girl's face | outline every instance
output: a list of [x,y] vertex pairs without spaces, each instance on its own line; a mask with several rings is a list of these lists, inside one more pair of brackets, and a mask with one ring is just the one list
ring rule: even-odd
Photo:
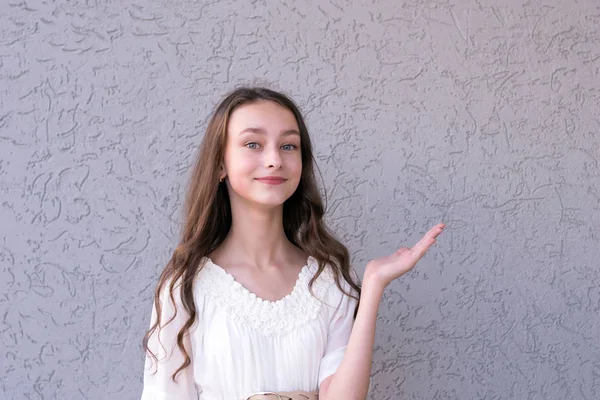
[[239,106],[231,115],[229,120],[223,169],[220,177],[227,177],[230,198],[240,197],[250,202],[263,205],[276,206],[282,205],[296,190],[302,174],[302,165],[299,128],[292,112],[272,101],[261,101]]

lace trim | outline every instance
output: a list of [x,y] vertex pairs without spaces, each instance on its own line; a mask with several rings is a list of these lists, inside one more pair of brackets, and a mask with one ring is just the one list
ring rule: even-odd
[[275,301],[270,301],[262,299],[237,282],[233,276],[207,258],[197,280],[196,287],[200,294],[218,306],[226,310],[231,317],[241,323],[255,329],[268,336],[280,336],[300,327],[313,320],[318,316],[331,280],[330,272],[327,268],[316,281],[313,286],[313,292],[317,298],[310,293],[308,285],[318,268],[318,263],[313,257],[309,257],[306,264],[302,269],[292,291],[282,299]]

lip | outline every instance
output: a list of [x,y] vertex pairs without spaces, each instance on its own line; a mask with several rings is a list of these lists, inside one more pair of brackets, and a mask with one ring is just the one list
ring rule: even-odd
[[268,184],[275,185],[284,183],[287,180],[284,178],[280,177],[276,177],[272,176],[274,177],[266,177],[256,178],[257,181]]

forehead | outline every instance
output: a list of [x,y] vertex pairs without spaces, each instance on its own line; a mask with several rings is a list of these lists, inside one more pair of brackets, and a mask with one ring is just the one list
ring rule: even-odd
[[272,101],[261,101],[257,102],[245,104],[235,109],[231,115],[228,125],[228,133],[233,134],[239,133],[245,129],[250,127],[263,128],[267,133],[272,132],[280,132],[290,130],[298,130],[298,125],[293,113],[288,109]]

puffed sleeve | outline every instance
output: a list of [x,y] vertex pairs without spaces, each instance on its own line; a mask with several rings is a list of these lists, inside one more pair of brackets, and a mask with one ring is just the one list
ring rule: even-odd
[[[163,292],[160,297],[162,311],[160,328],[156,330],[149,339],[148,344],[149,349],[158,357],[158,364],[146,353],[143,390],[141,400],[170,400],[174,399],[189,400],[197,400],[199,389],[194,380],[192,350],[190,334],[194,334],[195,323],[184,338],[184,346],[192,363],[176,375],[177,383],[172,380],[172,375],[182,364],[185,357],[177,345],[177,334],[189,317],[189,314],[185,311],[181,302],[179,285],[175,286],[173,294],[175,304],[171,300],[168,292],[170,283],[167,283]],[[153,305],[150,327],[156,321],[157,317],[156,309]],[[169,324],[165,325],[175,314],[175,306],[177,310],[177,315]]]
[[[332,303],[335,307],[329,324],[326,349],[320,364],[318,384],[319,388],[326,378],[335,373],[342,361],[346,350],[354,322],[354,314],[357,304],[357,300],[341,292],[337,286],[333,289],[333,299]],[[345,280],[342,279],[342,286],[346,292],[356,295],[356,293]],[[352,270],[353,273],[356,277],[356,273]]]

